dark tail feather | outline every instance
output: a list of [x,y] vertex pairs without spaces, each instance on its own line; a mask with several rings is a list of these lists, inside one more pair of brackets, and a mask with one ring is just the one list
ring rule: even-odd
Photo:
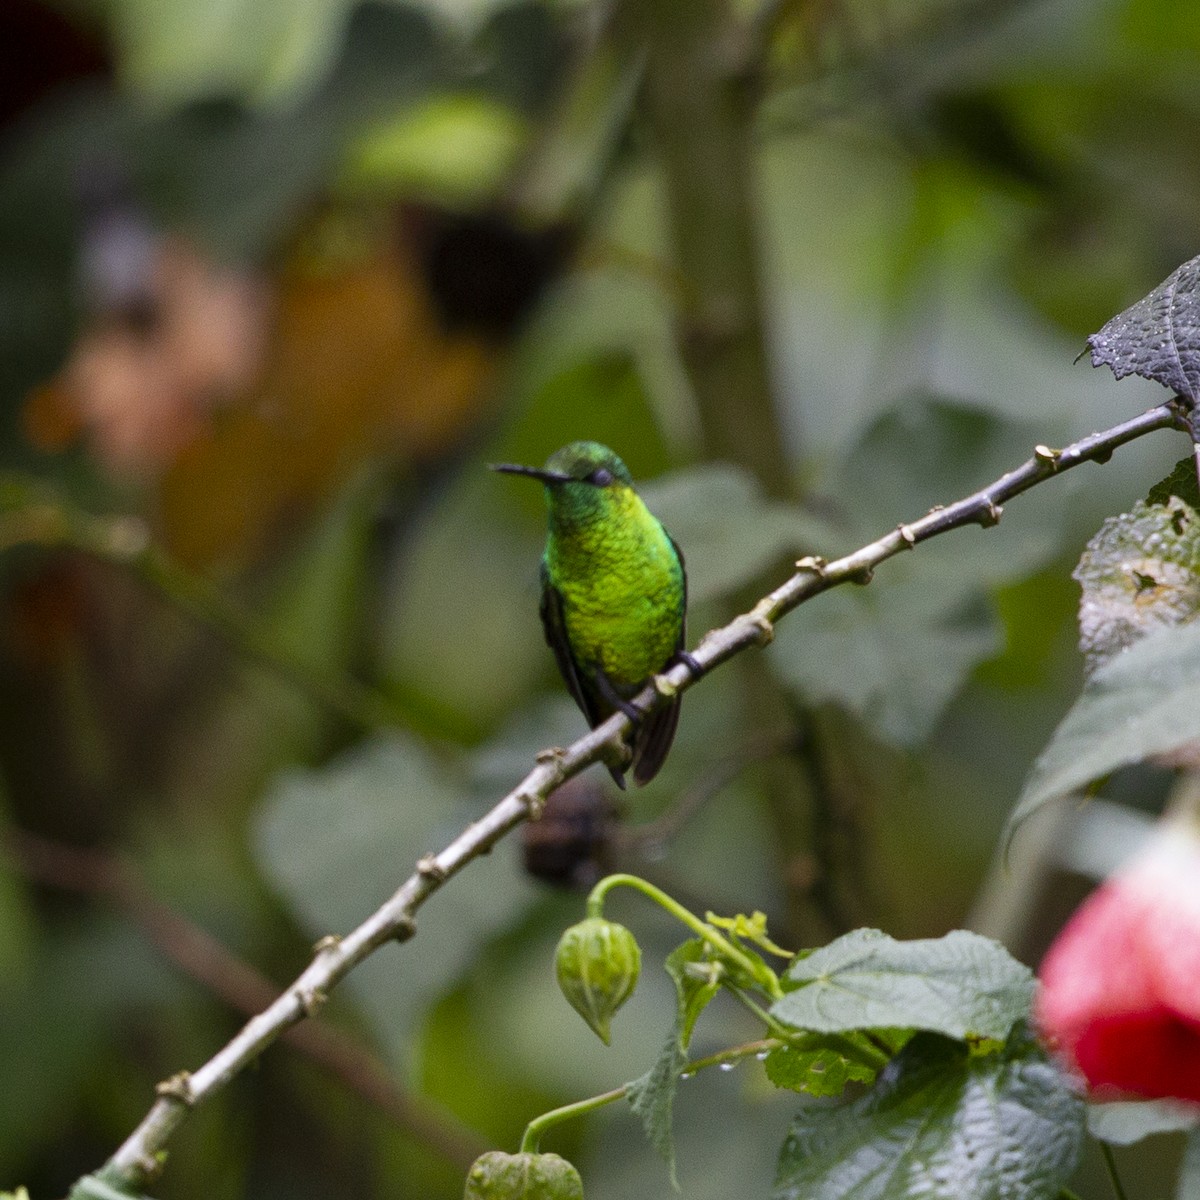
[[658,773],[671,747],[678,723],[682,698],[677,697],[652,713],[641,722],[634,736],[632,770],[634,782],[639,786],[648,783]]

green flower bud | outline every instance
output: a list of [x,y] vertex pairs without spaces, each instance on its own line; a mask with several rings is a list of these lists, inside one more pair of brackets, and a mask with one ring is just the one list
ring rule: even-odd
[[481,1155],[469,1170],[463,1200],[583,1200],[582,1182],[579,1173],[570,1162],[553,1153],[541,1154],[526,1153],[508,1154],[497,1150]]
[[565,930],[559,942],[556,955],[556,969],[559,985],[565,997],[605,1044],[610,1044],[610,1019],[634,991],[640,971],[640,949],[632,933],[625,927],[602,918],[589,918]]

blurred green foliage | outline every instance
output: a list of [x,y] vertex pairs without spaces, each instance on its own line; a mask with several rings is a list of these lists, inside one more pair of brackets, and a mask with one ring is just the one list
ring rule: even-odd
[[[619,44],[605,5],[577,0],[172,0],[20,0],[0,22],[14,88],[0,112],[0,401],[5,466],[53,478],[80,507],[127,514],[168,544],[222,503],[261,516],[261,536],[197,566],[265,621],[281,650],[330,675],[352,674],[391,700],[405,728],[358,728],[109,566],[21,545],[0,557],[4,610],[0,651],[0,829],[14,832],[0,870],[0,1185],[54,1197],[104,1160],[148,1108],[156,1080],[206,1060],[243,1018],[169,962],[145,921],[84,878],[45,870],[23,835],[120,854],[155,895],[282,985],[306,963],[313,940],[352,926],[527,769],[535,752],[583,732],[540,637],[535,576],[544,519],[535,489],[510,488],[482,469],[487,460],[538,462],[571,438],[598,438],[619,450],[690,560],[693,640],[799,553],[837,554],[988,482],[1032,452],[1130,416],[1162,390],[1072,364],[1086,336],[1168,274],[1200,244],[1197,13],[1169,0],[906,0],[733,6],[757,27],[753,183],[769,363],[795,498],[775,501],[737,464],[704,460],[684,338],[694,299],[671,256],[665,185],[634,87],[588,87],[590,67]],[[1071,567],[1104,517],[1128,510],[1180,455],[1160,436],[1015,501],[997,530],[956,532],[884,567],[871,587],[825,594],[786,621],[766,657],[788,703],[820,716],[822,776],[843,799],[867,918],[898,936],[937,934],[964,922],[1022,779],[1081,685]],[[606,1051],[556,995],[552,947],[582,905],[529,880],[508,843],[432,901],[409,945],[385,949],[350,980],[323,1017],[371,1048],[397,1080],[507,1150],[536,1111],[642,1075],[671,1023],[671,983],[655,966],[676,940],[652,915],[614,903],[644,947],[643,981]],[[170,1199],[460,1196],[463,1170],[283,1045],[181,1129],[155,1194]],[[759,756],[734,668],[689,693],[672,759],[652,786],[625,800],[633,832],[616,850],[700,910],[747,911],[785,908],[771,800],[753,766],[717,788],[731,761]],[[675,1124],[682,1188],[697,1199],[764,1194],[791,1107],[742,1070],[680,1085]],[[146,267],[173,237],[267,296],[260,313],[266,385],[229,371],[235,337]],[[663,1170],[627,1112],[607,1112],[554,1145],[579,1163],[592,1200],[661,1194]],[[129,422],[152,384],[173,400],[150,424],[181,422],[178,445],[135,472],[105,456],[96,389],[81,392],[80,347]],[[198,383],[161,385],[173,303],[203,366]],[[695,1054],[747,1035],[746,1014],[718,1003],[697,1028]],[[664,848],[639,846],[635,826],[697,800]],[[328,404],[329,426],[288,407],[299,382]],[[217,449],[184,493],[170,483],[197,445]],[[1018,955],[1034,956],[1053,929],[1043,921],[1011,933]],[[404,354],[384,367],[368,331],[377,315]],[[359,371],[374,404],[353,412],[338,383]],[[814,808],[805,867],[819,878],[824,817]],[[134,240],[106,259],[114,213]],[[300,458],[328,470],[280,480]]]

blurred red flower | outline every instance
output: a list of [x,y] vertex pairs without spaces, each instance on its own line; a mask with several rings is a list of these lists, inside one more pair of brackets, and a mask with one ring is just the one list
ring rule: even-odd
[[1169,825],[1134,860],[1100,887],[1076,912],[1050,948],[1042,964],[1035,1018],[1043,1036],[1081,1073],[1091,1089],[1102,1095],[1130,1095],[1149,1098],[1172,1097],[1200,1103],[1200,832]]

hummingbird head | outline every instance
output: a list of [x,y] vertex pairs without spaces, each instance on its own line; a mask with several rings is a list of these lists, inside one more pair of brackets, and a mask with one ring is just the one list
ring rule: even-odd
[[552,454],[542,469],[514,464],[493,464],[492,469],[500,472],[524,475],[540,480],[547,488],[552,498],[559,494],[583,499],[586,494],[583,489],[632,488],[632,478],[623,461],[608,447],[593,441],[579,441],[571,443]]

